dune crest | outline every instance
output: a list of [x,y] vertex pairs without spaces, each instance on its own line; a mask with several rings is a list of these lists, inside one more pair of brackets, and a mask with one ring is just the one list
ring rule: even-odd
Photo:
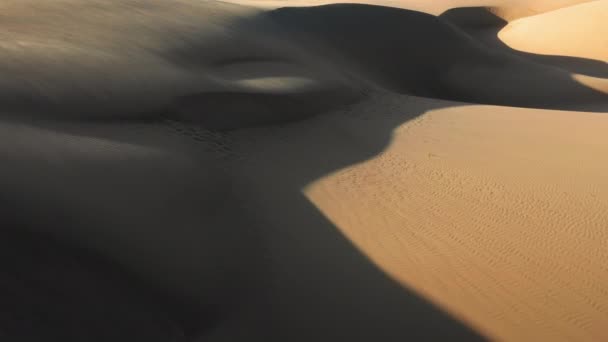
[[[553,11],[555,10],[572,6],[579,4],[596,1],[597,0],[505,0],[496,5],[489,5],[493,12],[508,21],[512,21],[518,19],[532,16]],[[488,5],[488,3],[483,5]]]
[[438,15],[450,9],[465,7],[486,7],[491,9],[497,15],[509,21],[524,17],[531,16],[582,3],[594,1],[597,0],[436,0],[432,1],[422,0],[379,0],[375,1],[365,0],[223,0],[229,2],[252,6],[268,8],[273,8],[301,6],[314,6],[341,3],[366,4],[399,8],[420,11],[431,14]]
[[[608,28],[605,23],[608,10],[608,1],[602,0],[598,0],[564,8],[538,15],[518,20],[511,23],[500,32],[499,36],[506,44],[515,49],[540,54],[577,57],[593,59],[601,62],[608,63],[608,45],[606,38],[608,34]],[[608,69],[608,64],[604,65]]]

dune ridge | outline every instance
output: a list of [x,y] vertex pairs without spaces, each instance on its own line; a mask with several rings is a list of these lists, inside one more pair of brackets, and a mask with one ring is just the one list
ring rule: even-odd
[[[352,64],[351,70],[362,70],[367,79],[374,80],[378,85],[401,93],[468,102],[542,108],[583,109],[588,108],[583,103],[606,101],[603,84],[597,83],[595,88],[591,89],[573,80],[570,72],[553,68],[520,58],[501,51],[493,51],[458,29],[433,16],[413,11],[374,6],[337,4],[310,8],[291,8],[272,11],[271,15],[284,27],[295,31],[304,42],[311,41],[314,47],[323,46],[342,57],[339,64]],[[389,35],[384,32],[422,30],[425,35]],[[377,22],[374,28],[360,27],[359,22]]]
[[543,14],[518,20],[511,23],[500,32],[499,37],[512,48],[529,52],[543,54],[579,57],[592,59],[608,63],[608,45],[605,38],[608,34],[605,22],[608,9],[608,1],[597,0],[563,8]]
[[288,6],[314,6],[341,3],[370,4],[371,5],[386,6],[420,11],[435,15],[438,15],[450,9],[456,8],[485,6],[490,9],[496,14],[509,21],[524,17],[531,16],[587,2],[598,1],[596,0],[439,0],[435,1],[415,0],[380,0],[376,1],[354,0],[224,0],[227,2],[269,8],[276,8]]

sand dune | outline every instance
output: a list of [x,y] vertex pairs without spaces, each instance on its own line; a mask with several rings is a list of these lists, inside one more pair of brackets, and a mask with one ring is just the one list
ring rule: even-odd
[[[205,93],[224,93],[241,94],[262,93],[284,98],[283,102],[320,102],[321,97],[330,102],[349,97],[349,81],[333,71],[320,60],[285,41],[269,21],[259,17],[260,12],[248,7],[215,2],[177,1],[170,5],[159,2],[132,1],[118,2],[65,0],[60,2],[52,1],[6,2],[0,5],[5,17],[1,59],[4,72],[2,83],[4,91],[0,103],[12,111],[35,116],[42,115],[70,118],[85,115],[90,118],[149,118],[168,111],[179,111],[181,118],[187,119],[190,108],[198,106],[229,107],[222,101],[209,102]],[[252,116],[268,117],[267,109],[262,104],[259,109],[251,108]],[[213,122],[213,118],[188,118]],[[63,18],[60,25],[56,17]]]
[[[432,16],[418,12],[384,7],[361,5],[329,5],[318,7],[281,9],[271,12],[271,17],[283,27],[294,31],[305,42],[312,42],[310,49],[326,48],[319,52],[326,54],[329,60],[338,58],[339,65],[352,64],[351,70],[362,70],[367,80],[372,79],[377,85],[402,93],[454,100],[527,107],[550,108],[589,109],[586,104],[606,101],[606,95],[602,92],[604,85],[600,84],[593,90],[573,80],[569,72],[530,62],[501,51],[489,49],[457,29]],[[386,32],[411,32],[415,30],[425,34],[391,35]],[[361,26],[361,22],[377,22],[372,28]]]
[[323,5],[339,3],[350,3],[369,4],[381,6],[387,6],[420,11],[436,15],[453,8],[485,6],[493,9],[495,13],[508,20],[512,20],[547,12],[566,7],[578,4],[595,1],[596,0],[436,0],[432,1],[420,0],[379,0],[375,1],[357,0],[223,0],[226,2],[269,8],[275,8],[287,6],[308,6]]
[[[516,26],[518,22],[525,22],[545,17],[545,15],[538,15],[533,17],[521,19],[511,24],[494,13],[492,9],[484,7],[465,7],[452,9],[441,14],[440,18],[456,26],[488,47],[498,50],[510,55],[514,55],[529,61],[548,66],[556,67],[572,74],[574,78],[589,86],[590,83],[596,84],[595,89],[605,89],[604,81],[588,78],[608,78],[608,66],[605,61],[586,57],[593,54],[592,49],[597,50],[596,45],[585,43],[570,46],[571,53],[569,55],[546,51],[537,48],[536,52],[516,48],[510,41],[502,36],[508,33],[511,27]],[[532,37],[536,34],[534,30],[530,30],[530,34],[525,35]],[[554,47],[559,46],[565,42],[554,42]],[[586,38],[582,34],[580,39],[584,42]],[[550,17],[553,12],[545,14]],[[528,39],[522,36],[523,41]]]
[[543,14],[518,20],[511,23],[499,33],[500,39],[514,49],[540,54],[578,57],[592,59],[608,63],[608,44],[606,40],[608,29],[605,24],[608,10],[608,1],[599,0],[569,7]]
[[[515,1],[502,1],[497,5],[490,4],[489,6],[493,8],[494,12],[509,21],[515,20],[520,18],[532,16],[553,11],[562,8],[584,3],[596,1],[597,0],[535,0],[531,1],[527,0],[517,0]],[[487,6],[489,4],[485,3],[481,5]]]
[[[433,102],[423,99],[390,96],[364,106],[365,117],[382,114],[372,108],[381,108],[386,123],[392,115],[404,118],[415,108],[437,107],[413,121],[396,126],[386,149],[367,160],[337,171],[309,185],[305,192],[308,198],[347,236],[379,265],[405,285],[432,299],[488,337],[496,340],[519,341],[550,340],[606,340],[607,306],[605,260],[607,189],[603,180],[608,164],[603,152],[608,146],[605,136],[608,122],[604,116],[583,113],[519,110],[501,107],[473,106]],[[363,146],[375,148],[370,142],[382,125],[356,122],[362,119],[345,116],[339,124],[349,128],[342,136],[356,136]]]
[[[308,236],[311,225],[292,210],[294,204],[279,190],[268,190],[320,174],[329,175],[306,184],[305,194],[332,223],[378,265],[409,288],[431,299],[487,337],[498,340],[601,340],[605,338],[606,307],[608,298],[603,289],[607,281],[603,264],[607,256],[604,249],[607,199],[603,175],[608,164],[602,152],[607,146],[604,132],[608,123],[603,115],[567,112],[542,111],[470,105],[386,94],[350,109],[280,130],[260,130],[239,132],[235,137],[240,152],[254,160],[274,160],[269,164],[256,164],[241,168],[254,187],[252,197],[264,197],[253,210],[270,221],[268,235],[280,241],[305,241],[319,237]],[[332,251],[317,247],[309,253],[330,258]],[[251,179],[256,174],[282,174],[281,178]],[[285,267],[291,264],[291,253],[283,251]],[[285,210],[299,220],[272,214]],[[335,161],[347,166],[328,173]],[[307,306],[293,298],[284,305]],[[289,233],[274,228],[290,226]],[[425,113],[412,121],[413,113]],[[581,133],[571,135],[573,126]],[[306,254],[307,243],[300,253]]]
[[[157,341],[394,341],[412,340],[599,341],[607,339],[608,301],[607,252],[608,172],[608,88],[599,59],[604,52],[601,39],[563,32],[563,45],[556,34],[571,27],[583,27],[587,35],[605,30],[602,22],[586,15],[602,12],[607,1],[423,1],[411,0],[350,4],[340,1],[290,0],[179,1],[145,0],[17,0],[1,2],[0,87],[0,208],[3,226],[0,248],[0,337],[9,340],[114,341],[123,339]],[[551,54],[567,54],[568,62],[551,60]],[[464,5],[484,8],[444,12]]]
[[[312,115],[355,100],[366,88],[379,86],[410,94],[492,104],[577,109],[585,109],[587,103],[603,101],[602,93],[573,81],[568,73],[519,60],[500,52],[488,51],[464,34],[429,15],[414,11],[385,7],[347,4],[310,8],[297,8],[264,12],[249,7],[213,2],[180,1],[171,6],[133,1],[118,5],[109,4],[85,5],[76,0],[60,2],[30,2],[37,12],[23,13],[28,3],[4,3],[3,11],[8,17],[28,19],[24,21],[8,21],[4,53],[0,56],[5,64],[4,91],[0,103],[12,111],[35,116],[49,112],[62,117],[82,116],[83,110],[90,118],[149,118],[164,112],[184,120],[201,122],[221,129],[272,121],[287,121]],[[215,108],[219,111],[240,112],[241,116],[230,124],[211,116],[192,115],[200,108]],[[404,32],[423,31],[424,35],[392,35],[393,29]],[[284,111],[282,117],[273,118],[274,113],[295,106],[300,112]],[[231,101],[223,94],[237,94],[242,100]],[[378,22],[373,28],[362,27],[359,22]],[[181,20],[167,20],[157,15],[161,12]],[[66,24],[57,25],[56,16],[63,17]],[[113,26],[101,25],[105,20],[112,20]],[[323,21],[323,27],[312,21]]]

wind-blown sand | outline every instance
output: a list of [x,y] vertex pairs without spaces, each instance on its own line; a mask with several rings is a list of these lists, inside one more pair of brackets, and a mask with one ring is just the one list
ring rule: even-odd
[[[0,337],[7,340],[60,341],[398,341],[411,340],[600,341],[608,338],[605,326],[608,319],[608,181],[608,88],[600,38],[586,40],[574,35],[559,44],[546,34],[580,22],[588,34],[605,28],[600,19],[584,23],[585,13],[602,11],[606,1],[399,1],[315,6],[329,1],[195,1],[19,0],[0,3],[2,36],[0,95],[0,195],[4,230],[0,236]],[[436,17],[447,10],[467,6],[492,6],[491,14],[480,8]]]

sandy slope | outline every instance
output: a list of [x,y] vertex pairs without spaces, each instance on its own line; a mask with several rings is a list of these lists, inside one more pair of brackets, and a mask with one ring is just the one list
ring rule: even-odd
[[[11,312],[0,318],[0,335],[24,337],[24,319],[46,326],[61,341],[99,331],[100,342],[127,330],[140,330],[146,321],[176,339],[195,338],[206,341],[328,341],[479,340],[485,338],[512,341],[605,340],[608,315],[607,239],[608,101],[605,79],[582,76],[483,44],[441,19],[427,14],[388,7],[349,5],[272,10],[288,1],[235,1],[263,7],[241,6],[218,1],[106,0],[22,0],[2,2],[0,61],[5,75],[0,81],[0,195],[3,223],[35,234],[45,233],[102,257],[138,280],[138,285],[114,280],[100,288],[96,279],[114,279],[93,261],[64,268],[79,256],[47,247],[49,257],[28,259],[31,243],[3,232],[3,237],[27,246],[4,254],[17,260],[1,270],[0,295],[11,297]],[[74,289],[61,282],[46,282],[37,266],[42,258],[83,292],[100,295],[88,302],[71,301],[67,315],[60,301]],[[437,14],[450,7],[468,5],[503,6],[505,1],[403,1],[382,3]],[[534,1],[507,5],[527,15],[574,3],[574,1]],[[605,4],[603,0],[514,22],[556,26],[550,17]],[[154,300],[128,297],[138,286],[158,295]],[[579,56],[595,53],[596,46],[580,44],[574,52]],[[191,308],[166,309],[164,301],[187,301]],[[114,324],[105,324],[113,306],[121,306]],[[320,4],[312,0],[288,2],[301,5]],[[129,312],[142,320],[129,322]]]
[[[604,115],[567,112],[542,111],[482,106],[463,106],[410,98],[387,98],[367,105],[362,111],[378,117],[399,116],[418,107],[435,106],[444,108],[429,111],[414,121],[396,125],[386,149],[367,160],[339,170],[309,185],[305,191],[308,198],[347,236],[388,273],[495,340],[520,341],[549,340],[603,340],[608,338],[604,325],[608,317],[608,294],[605,290],[608,280],[605,264],[608,218],[608,184],[604,179],[608,167],[606,130],[608,121]],[[356,136],[360,148],[376,147],[368,143],[384,126],[377,122],[371,123],[345,117],[339,127],[346,127],[343,136]]]
[[600,0],[565,8],[540,15],[521,19],[511,23],[500,32],[500,38],[511,47],[518,50],[540,54],[578,57],[592,59],[608,63],[608,28],[605,23],[607,18],[608,8],[608,1]]
[[[294,41],[323,56],[327,60],[333,60],[337,68],[349,67],[349,71],[363,75],[366,81],[372,81],[378,86],[402,93],[473,102],[527,107],[585,109],[587,104],[607,101],[604,92],[606,86],[600,79],[593,89],[574,81],[570,72],[546,66],[519,58],[508,52],[490,49],[442,20],[433,16],[413,11],[385,7],[341,4],[306,8],[295,8],[281,9],[270,12],[270,17],[295,38]],[[387,32],[425,32],[420,35],[412,34],[394,35]],[[361,26],[360,22],[375,22],[373,27]]]
[[[132,0],[121,4],[95,2],[84,5],[80,0],[65,0],[60,2],[8,2],[2,4],[6,29],[0,57],[5,70],[3,81],[4,89],[0,102],[5,108],[30,115],[67,117],[87,115],[92,118],[151,117],[163,111],[183,120],[198,121],[217,128],[229,128],[277,120],[275,113],[287,107],[278,121],[287,121],[312,115],[356,99],[363,89],[378,85],[403,93],[492,104],[583,109],[587,103],[602,101],[603,95],[572,80],[569,73],[525,61],[504,53],[488,50],[463,33],[430,15],[396,8],[346,4],[312,8],[297,8],[265,12],[249,7],[217,2],[193,2],[182,0],[170,5]],[[215,108],[219,112],[229,112],[231,119],[209,113],[203,116],[197,114],[200,108]],[[394,30],[405,32],[421,31],[423,35],[395,35]],[[374,27],[361,26],[361,22],[375,22]],[[35,6],[35,12],[24,11]]]
[[[463,7],[449,10],[441,14],[440,18],[460,28],[492,50],[497,50],[510,55],[514,55],[531,62],[557,68],[572,74],[572,78],[596,89],[606,91],[606,81],[600,80],[608,78],[608,65],[604,60],[590,57],[598,54],[602,49],[603,42],[601,38],[596,38],[595,31],[591,26],[582,30],[574,29],[577,33],[576,38],[566,39],[556,38],[551,32],[559,31],[562,26],[561,22],[552,22],[543,18],[553,18],[553,12],[520,19],[509,23],[495,13],[493,9],[481,7]],[[555,12],[575,12],[575,10],[596,7],[603,3],[596,2],[562,9]],[[548,23],[533,28],[526,24],[528,21],[540,23],[546,21]],[[540,39],[535,48],[527,49],[521,47]],[[593,23],[593,16],[580,16],[585,18],[586,22]],[[523,24],[521,29],[515,29],[515,34],[511,33],[514,28],[518,27],[518,22]],[[601,26],[600,21],[596,20],[592,26]],[[602,28],[598,28],[597,32],[602,32]],[[576,27],[576,23],[572,23],[572,27]],[[568,53],[563,52],[570,49]],[[552,40],[550,44],[546,43]]]
[[[165,111],[179,112],[181,117],[187,120],[190,108],[201,105],[235,111],[229,108],[234,101],[221,100],[221,93],[244,97],[236,103],[248,102],[247,94],[263,93],[278,99],[278,103],[289,102],[300,103],[298,115],[306,115],[305,103],[329,103],[349,96],[348,80],[328,67],[323,61],[287,42],[278,30],[254,8],[212,1],[176,1],[169,4],[159,1],[149,2],[138,0],[118,2],[63,0],[59,1],[41,1],[3,2],[0,6],[2,13],[3,40],[0,46],[0,59],[4,77],[0,84],[4,89],[0,101],[5,109],[36,116],[107,118],[150,117]],[[251,105],[240,118],[245,121],[249,112],[268,117],[268,110]],[[204,96],[208,93],[218,93],[213,102]]]
[[[309,262],[326,256],[324,267],[335,267],[334,272],[349,262],[337,261],[324,243],[298,245],[303,241],[315,240],[324,234],[311,226],[304,207],[297,210],[290,196],[277,189],[305,183],[304,194],[334,225],[380,267],[404,285],[437,304],[487,337],[505,341],[564,340],[603,340],[607,337],[604,324],[608,316],[608,303],[605,249],[608,201],[608,184],[604,180],[608,164],[603,152],[608,146],[605,136],[608,122],[603,114],[516,109],[503,107],[475,106],[403,96],[379,95],[368,102],[304,123],[282,128],[252,130],[235,133],[237,151],[251,160],[239,168],[248,182],[249,196],[265,198],[251,208],[269,224],[264,233],[282,243],[272,248],[286,268],[294,264],[295,252],[306,254]],[[306,305],[294,297],[284,300],[286,306],[296,305],[302,309],[319,304],[308,296]],[[367,295],[379,299],[380,294],[369,288]],[[315,289],[316,281],[298,279]],[[289,296],[280,290],[272,293],[278,297]]]

